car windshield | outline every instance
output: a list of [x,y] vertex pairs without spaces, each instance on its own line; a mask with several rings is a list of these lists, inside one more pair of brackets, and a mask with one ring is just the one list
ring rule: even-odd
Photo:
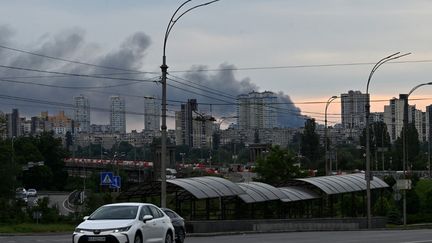
[[95,211],[89,218],[89,220],[116,220],[129,219],[135,219],[138,211],[138,206],[103,206]]

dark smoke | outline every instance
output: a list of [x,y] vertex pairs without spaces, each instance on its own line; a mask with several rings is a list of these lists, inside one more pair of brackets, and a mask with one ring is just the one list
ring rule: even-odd
[[[124,80],[94,79],[67,76],[63,77],[45,77],[53,75],[41,73],[0,68],[0,77],[22,81],[54,85],[80,87],[84,86],[99,87],[110,85],[125,84],[121,87],[98,89],[71,89],[48,87],[6,82],[0,82],[0,94],[66,103],[72,104],[73,96],[82,94],[89,98],[91,107],[109,109],[109,95],[118,95],[126,97],[126,107],[127,111],[143,113],[143,96],[152,96],[161,97],[161,86],[154,82],[142,82],[138,83]],[[237,95],[261,90],[249,78],[237,79],[233,70],[236,66],[227,64],[221,64],[218,69],[226,69],[222,71],[198,71],[208,68],[204,66],[194,66],[187,73],[170,73],[168,83],[168,116],[174,116],[174,111],[181,109],[178,101],[185,102],[189,99],[196,98],[199,104],[199,110],[207,114],[211,114],[216,117],[236,115],[236,99]],[[145,59],[147,50],[151,43],[150,37],[140,31],[128,37],[115,49],[104,53],[99,45],[86,41],[84,31],[77,28],[63,31],[55,35],[44,35],[33,43],[26,43],[32,48],[22,48],[29,51],[50,56],[71,60],[90,63],[102,66],[115,67],[127,70],[140,70]],[[0,64],[26,68],[85,74],[93,74],[140,79],[150,79],[159,80],[159,71],[154,74],[129,74],[125,71],[108,69],[76,64],[0,49]],[[42,111],[48,111],[52,115],[61,110],[72,116],[73,111],[67,108],[25,103],[18,101],[0,99],[0,111],[9,113],[12,108],[18,108],[21,115],[26,117],[37,116]],[[291,110],[279,119],[280,125],[285,127],[302,126],[303,120],[300,116],[300,110],[292,104],[288,94],[278,93],[279,102],[289,104],[283,105],[283,109]],[[0,26],[0,44],[21,49],[13,40],[13,30],[5,26]],[[91,110],[92,123],[101,124],[109,124],[109,112]],[[143,128],[143,115],[129,115],[127,119],[129,131],[131,126]],[[193,94],[173,87],[173,85],[196,93]],[[15,78],[24,76],[44,76],[29,78]],[[221,104],[211,106],[204,103]],[[213,89],[213,93],[209,93],[207,89]]]

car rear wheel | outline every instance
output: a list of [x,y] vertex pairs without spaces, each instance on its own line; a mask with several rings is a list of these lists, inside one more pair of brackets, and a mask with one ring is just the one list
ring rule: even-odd
[[183,230],[179,230],[178,234],[177,235],[176,243],[183,243],[185,238],[185,232]]
[[167,232],[165,239],[165,243],[173,243],[173,241],[172,234],[169,232]]
[[134,243],[143,243],[142,239],[141,234],[137,232],[135,236]]

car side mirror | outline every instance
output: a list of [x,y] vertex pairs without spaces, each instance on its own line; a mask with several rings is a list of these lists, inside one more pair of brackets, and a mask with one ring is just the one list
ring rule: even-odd
[[90,216],[87,216],[83,217],[83,220],[87,220],[89,217]]
[[153,219],[153,216],[151,215],[144,215],[142,219],[142,220],[144,223],[148,221]]

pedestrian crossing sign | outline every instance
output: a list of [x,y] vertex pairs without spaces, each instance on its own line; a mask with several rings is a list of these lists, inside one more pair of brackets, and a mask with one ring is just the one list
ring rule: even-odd
[[101,172],[100,175],[100,179],[101,183],[99,184],[104,185],[109,185],[109,186],[113,184],[114,180],[114,176],[112,172]]

